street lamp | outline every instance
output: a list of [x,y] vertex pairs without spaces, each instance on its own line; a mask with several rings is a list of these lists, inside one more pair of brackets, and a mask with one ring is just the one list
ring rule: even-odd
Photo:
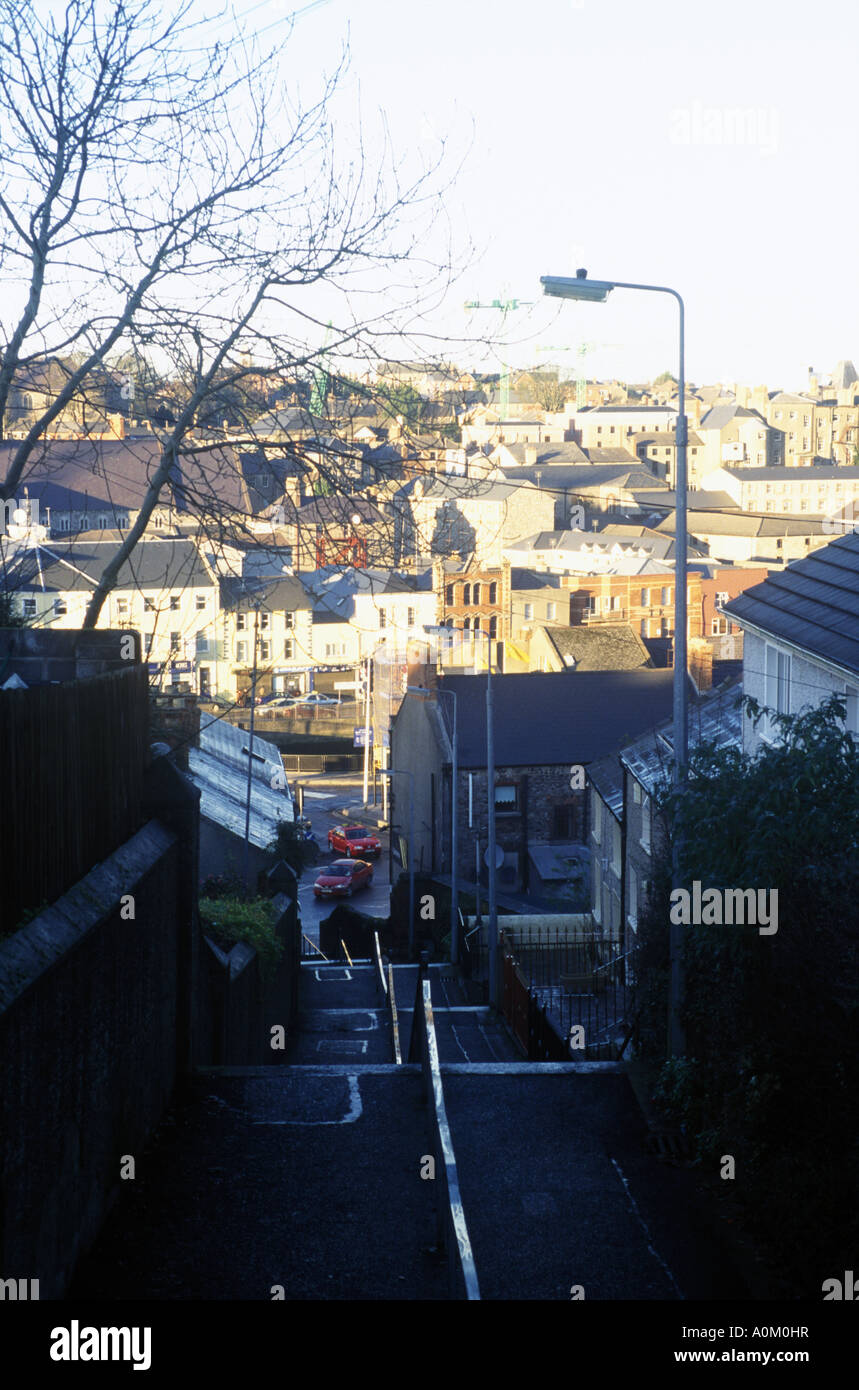
[[[678,304],[679,322],[678,416],[676,421],[675,518],[675,604],[673,697],[674,787],[681,790],[685,783],[688,757],[687,631],[687,453],[688,431],[685,409],[685,308],[681,295],[670,287],[628,282],[614,282],[589,279],[585,269],[578,269],[575,277],[543,276],[541,280],[546,296],[603,303],[613,289],[630,289],[671,295]],[[679,1014],[683,991],[682,954],[682,935],[673,923],[670,929],[670,956],[671,960],[669,1045],[672,1056],[685,1053],[685,1037]],[[675,835],[673,863],[673,886],[679,886],[679,844]]]
[[398,769],[381,769],[380,774],[383,779],[390,779],[396,776],[403,776],[408,777],[410,782],[409,807],[409,846],[408,850],[409,896],[408,947],[410,959],[414,953],[415,882],[414,859],[415,842],[414,829],[414,776],[410,771]]

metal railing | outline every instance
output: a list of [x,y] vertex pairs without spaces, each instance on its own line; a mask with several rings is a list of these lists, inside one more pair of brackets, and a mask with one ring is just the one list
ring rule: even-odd
[[446,1114],[431,998],[431,984],[428,976],[427,955],[423,952],[419,971],[408,1061],[421,1061],[426,1099],[430,1110],[432,1139],[436,1173],[437,1244],[447,1251],[450,1293],[452,1299],[463,1297],[470,1301],[480,1301],[480,1294],[476,1267],[465,1218],[451,1136]]
[[393,1057],[395,1065],[402,1065],[402,1059],[399,1036],[399,1027],[394,985],[393,968],[389,962],[388,967],[387,979],[382,957],[378,930],[374,932],[374,955],[377,982],[388,1008],[389,1020],[391,1025]]

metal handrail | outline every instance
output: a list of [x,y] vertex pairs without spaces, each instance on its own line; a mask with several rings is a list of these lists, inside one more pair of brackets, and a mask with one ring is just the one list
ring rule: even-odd
[[446,1113],[431,999],[431,985],[424,956],[419,973],[409,1055],[409,1061],[418,1060],[413,1054],[420,1052],[425,1093],[431,1114],[432,1140],[438,1177],[444,1177],[436,1186],[438,1243],[447,1249],[451,1298],[458,1298],[464,1290],[464,1297],[470,1301],[480,1301],[478,1277],[461,1198],[455,1157]]
[[394,985],[393,968],[390,962],[388,966],[389,980],[388,998],[391,1019],[394,1059],[396,1065],[402,1065],[402,1058],[399,1034],[399,1027]]
[[377,978],[381,988],[383,995],[387,995],[388,989],[387,983],[382,962],[379,935],[378,930],[374,930],[374,955],[377,973]]

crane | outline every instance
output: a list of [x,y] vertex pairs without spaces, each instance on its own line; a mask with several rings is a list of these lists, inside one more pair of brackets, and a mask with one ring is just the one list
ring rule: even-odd
[[[522,307],[533,307],[535,301],[527,301],[515,298],[507,298],[502,295],[489,302],[482,302],[478,300],[472,300],[466,301],[464,307],[466,312],[490,310],[501,314],[501,328],[505,327],[508,313],[512,312]],[[501,420],[506,419],[509,408],[510,373],[508,364],[501,361],[502,371],[500,385],[500,406]]]
[[325,409],[329,380],[329,374],[325,361],[329,351],[329,347],[332,330],[332,322],[329,320],[318,364],[313,371],[313,384],[310,398],[309,409],[311,416],[321,417]]
[[589,353],[600,348],[618,348],[619,344],[593,343],[583,343],[575,347],[542,346],[537,348],[537,354],[546,352],[561,353],[575,352],[577,356],[575,379],[576,383],[576,409],[582,409],[587,403],[587,384],[584,367],[585,359]]

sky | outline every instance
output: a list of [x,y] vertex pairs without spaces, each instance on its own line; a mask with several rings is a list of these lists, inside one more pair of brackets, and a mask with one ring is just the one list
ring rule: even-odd
[[[449,229],[462,246],[471,244],[469,264],[426,326],[452,338],[505,335],[508,344],[490,353],[458,346],[452,355],[489,370],[552,361],[574,363],[576,347],[588,343],[587,375],[639,381],[677,367],[677,310],[670,297],[618,290],[602,306],[542,300],[540,275],[572,275],[582,265],[595,277],[672,286],[684,297],[687,317],[686,379],[800,389],[812,367],[825,377],[842,357],[859,364],[859,253],[857,249],[859,7],[851,0],[822,0],[812,7],[794,0],[723,0],[719,5],[623,0],[427,0],[324,0],[302,7],[299,0],[292,41],[296,70],[308,76],[332,67],[345,40],[351,62],[337,117],[346,128],[360,106],[371,155],[384,121],[394,146],[409,161],[431,156],[443,137],[451,164],[463,164],[435,219],[439,245]],[[464,301],[500,298],[536,302],[509,314],[465,312]],[[235,13],[264,24],[280,9],[280,0],[249,6],[237,0]]]

